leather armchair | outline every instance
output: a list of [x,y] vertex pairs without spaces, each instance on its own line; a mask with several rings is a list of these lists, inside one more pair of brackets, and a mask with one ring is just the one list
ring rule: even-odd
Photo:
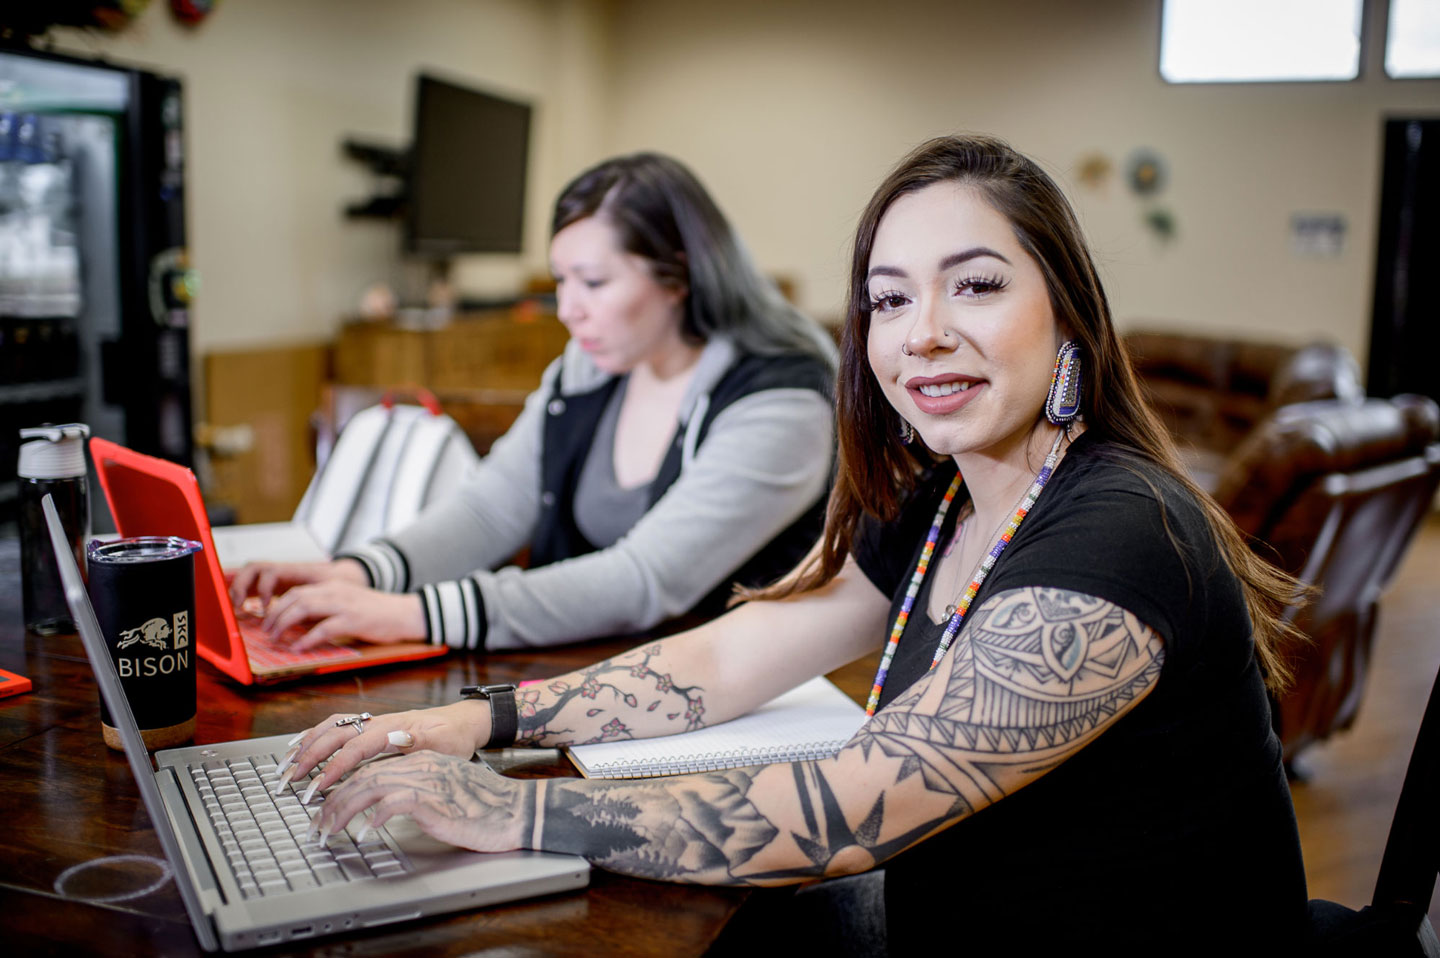
[[1392,399],[1324,400],[1282,405],[1261,423],[1229,457],[1214,494],[1260,554],[1319,590],[1309,604],[1290,608],[1286,614],[1311,641],[1291,650],[1295,682],[1277,703],[1276,722],[1288,761],[1306,746],[1352,724],[1359,707],[1369,662],[1379,598],[1433,501],[1440,476],[1440,410],[1430,398],[1408,395]]
[[1205,489],[1214,490],[1225,461],[1247,434],[1278,408],[1291,403],[1333,398],[1356,401],[1363,397],[1358,367],[1346,348],[1320,341],[1299,348],[1289,345],[1170,332],[1138,330],[1125,334],[1125,344],[1152,404],[1178,442],[1189,474]]

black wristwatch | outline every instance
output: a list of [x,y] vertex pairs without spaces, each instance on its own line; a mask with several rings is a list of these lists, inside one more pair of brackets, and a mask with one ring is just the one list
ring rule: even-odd
[[516,686],[512,683],[477,686],[465,686],[459,691],[463,697],[489,700],[491,710],[492,732],[484,749],[502,749],[514,744],[518,731],[518,707],[515,696]]

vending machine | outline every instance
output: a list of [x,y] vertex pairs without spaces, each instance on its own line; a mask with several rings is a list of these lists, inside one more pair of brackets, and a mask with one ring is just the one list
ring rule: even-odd
[[0,46],[0,530],[14,520],[18,429],[43,423],[87,422],[95,434],[188,465],[192,459],[189,306],[194,284],[185,249],[183,91],[178,79],[126,67],[40,52],[23,46]]

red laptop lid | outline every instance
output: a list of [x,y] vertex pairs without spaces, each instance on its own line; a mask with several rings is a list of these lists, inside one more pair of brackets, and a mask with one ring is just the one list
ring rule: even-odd
[[166,460],[144,455],[104,439],[91,438],[90,449],[103,490],[121,536],[176,536],[201,542],[203,549],[197,557],[195,594],[199,654],[229,676],[247,685],[254,681],[239,634],[196,477],[190,469]]

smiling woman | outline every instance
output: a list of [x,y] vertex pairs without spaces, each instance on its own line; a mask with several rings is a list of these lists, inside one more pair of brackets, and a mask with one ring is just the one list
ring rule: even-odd
[[[1255,561],[1223,515],[1179,473],[1167,437],[1142,402],[1074,216],[1055,184],[1028,159],[988,137],[931,141],[906,158],[872,198],[857,232],[837,400],[841,458],[822,543],[794,574],[713,622],[578,672],[525,687],[514,715],[520,745],[550,747],[614,736],[653,737],[740,715],[795,684],[884,645],[867,723],[832,758],[641,781],[514,781],[463,758],[491,741],[492,711],[474,702],[374,718],[360,735],[337,734],[334,716],[302,735],[288,759],[300,775],[329,758],[315,788],[334,787],[317,822],[328,833],[369,809],[376,824],[403,812],[437,837],[475,849],[539,848],[580,853],[602,867],[658,880],[769,886],[851,875],[884,863],[884,928],[890,954],[923,954],[939,944],[960,953],[1202,954],[1298,951],[1305,918],[1304,880],[1294,819],[1261,676],[1284,629],[1274,609],[1294,583]],[[792,898],[748,900],[774,910],[727,943],[740,955],[824,948],[830,953],[881,954],[885,947],[838,928],[845,906],[826,910],[828,930],[800,907],[836,886],[827,883]],[[355,770],[359,761],[387,750],[393,731],[409,733],[417,753]],[[683,687],[696,710],[654,709],[656,691]]]
[[[1007,221],[973,187],[946,181],[896,199],[877,231],[868,274],[867,295],[871,318],[866,355],[889,404],[918,431],[930,449],[945,456],[986,448],[992,457],[1005,455],[1001,447],[1019,448],[1032,442],[1034,412],[1044,401],[1056,351],[1067,336],[1056,321],[1040,268],[1023,249]],[[966,244],[964,249],[951,249],[958,237]],[[1048,447],[1049,439],[1041,434],[1037,440]]]

